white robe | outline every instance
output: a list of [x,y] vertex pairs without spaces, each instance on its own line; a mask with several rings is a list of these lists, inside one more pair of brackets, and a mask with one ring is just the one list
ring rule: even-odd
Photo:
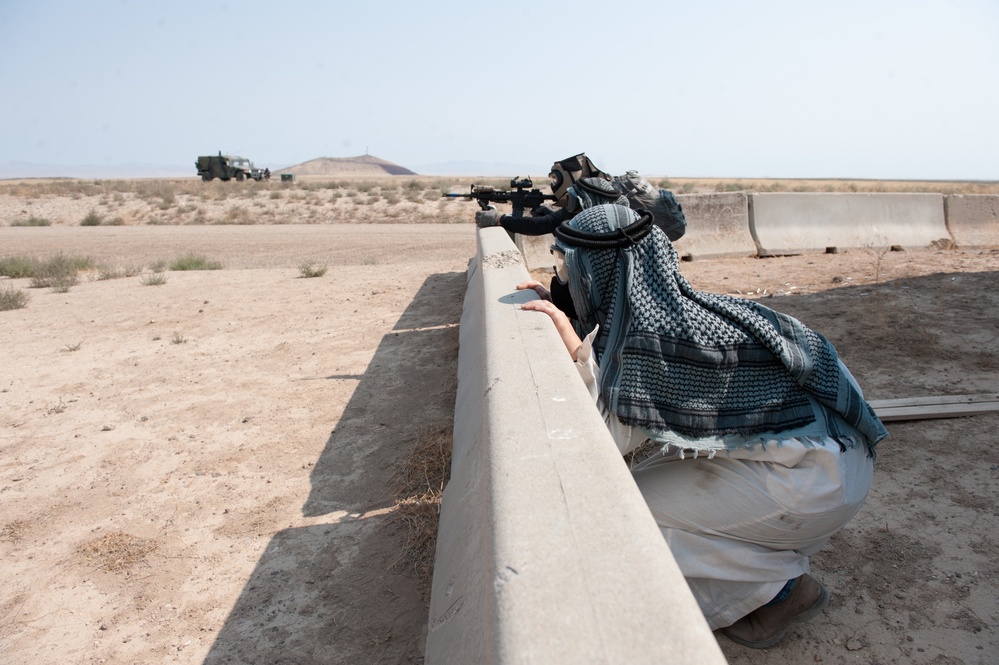
[[[841,451],[840,443],[830,437],[810,437],[808,442],[776,434],[762,445],[694,456],[674,447],[635,466],[632,474],[712,630],[728,626],[772,599],[787,581],[809,572],[808,557],[822,548],[832,534],[847,523],[859,510],[872,484],[873,462],[863,444]],[[585,339],[577,357],[577,367],[622,454],[633,451],[649,438],[639,429],[625,424],[605,408],[599,395],[599,368],[591,355],[595,330]]]

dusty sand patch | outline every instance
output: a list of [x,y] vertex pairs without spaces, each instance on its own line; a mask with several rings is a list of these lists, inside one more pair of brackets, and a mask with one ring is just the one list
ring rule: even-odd
[[[0,254],[101,253],[125,263],[170,259],[181,251],[198,251],[227,264],[224,271],[171,273],[163,286],[142,286],[138,278],[82,283],[63,295],[34,289],[28,308],[0,314],[0,660],[11,663],[254,662],[339,663],[421,662],[427,613],[425,585],[398,560],[406,534],[392,516],[391,477],[421,431],[448,421],[452,414],[458,319],[473,236],[470,226],[0,228]],[[997,496],[999,465],[993,432],[999,416],[889,425],[871,497],[861,514],[813,562],[815,572],[834,592],[830,608],[774,649],[755,653],[719,639],[729,660],[738,663],[989,663],[997,652]],[[874,257],[863,252],[777,259],[734,259],[683,264],[683,271],[698,288],[729,293],[788,293],[763,302],[803,319],[833,340],[871,398],[995,391],[999,369],[999,253],[988,251],[889,253],[874,284]],[[156,547],[119,571],[104,570],[79,549],[111,534]],[[299,262],[328,256],[329,271],[319,279],[298,279]]]
[[[201,272],[169,272],[162,286],[143,286],[137,278],[83,282],[64,295],[33,289],[30,305],[0,317],[0,557],[4,561],[0,599],[0,660],[6,663],[131,662],[401,662],[421,656],[428,601],[420,578],[399,559],[406,530],[394,521],[391,476],[422,430],[452,420],[457,334],[467,259],[475,251],[471,227],[409,228],[391,234],[381,227],[324,228],[330,243],[262,227],[221,228],[222,238],[198,229],[170,229],[177,245],[243,268]],[[33,240],[4,238],[3,249],[12,253],[70,250],[144,261],[146,256],[173,255],[156,228],[136,245],[133,237],[101,244],[86,228],[78,240],[49,234],[51,229],[3,229],[40,232]],[[130,565],[112,569],[85,548],[111,534],[156,546]],[[325,254],[330,268],[320,279],[298,277],[298,256]]]

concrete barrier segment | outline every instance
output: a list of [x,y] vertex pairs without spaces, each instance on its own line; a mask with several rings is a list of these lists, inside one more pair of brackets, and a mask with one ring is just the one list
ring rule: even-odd
[[958,247],[999,247],[999,196],[991,195],[948,195],[945,200],[945,208],[946,226]]
[[458,397],[456,403],[452,475],[443,496],[429,618],[426,658],[427,663],[725,663],[724,659],[638,489],[547,316],[517,307],[536,295],[513,287],[529,276],[516,248],[502,229],[479,229],[479,253],[471,268],[460,328]]
[[826,251],[830,248],[846,248],[899,246],[923,248],[952,240],[945,225],[942,194],[822,193],[755,193],[750,195],[750,229],[760,256],[782,255]]
[[756,256],[757,248],[750,231],[748,204],[748,195],[744,192],[711,194],[678,195],[677,199],[683,207],[687,223],[686,233],[673,244],[681,258],[690,260],[737,256]]
[[[685,235],[674,243],[679,255],[686,260],[704,259],[735,256],[755,256],[758,252],[749,229],[748,197],[745,192],[730,193],[681,195],[676,197],[684,209],[687,225]],[[555,238],[550,234],[534,237],[517,234],[514,241],[523,254],[529,270],[553,268],[553,262],[549,249]]]
[[547,234],[540,236],[527,236],[515,233],[514,242],[523,255],[528,270],[547,269],[553,270],[555,261],[551,254],[550,248],[555,241],[553,234]]

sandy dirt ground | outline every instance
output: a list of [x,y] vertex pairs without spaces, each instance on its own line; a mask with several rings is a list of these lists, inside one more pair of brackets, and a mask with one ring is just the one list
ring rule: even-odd
[[[28,288],[28,280],[9,280],[32,294],[28,307],[0,315],[0,663],[422,663],[429,585],[400,556],[407,532],[393,512],[393,477],[423,431],[450,426],[454,401],[457,335],[467,260],[474,252],[473,228],[454,225],[185,226],[0,228],[0,255],[87,254],[108,262],[146,265],[192,251],[223,262],[223,271],[169,272],[163,285],[144,285],[139,277],[82,282],[66,293]],[[830,606],[818,619],[794,628],[784,643],[765,651],[751,651],[718,638],[732,663],[995,663],[999,649],[999,508],[999,450],[995,441],[999,414],[888,425],[870,498],[859,516],[813,559],[813,572],[833,592]],[[999,380],[999,250],[895,252],[879,255],[859,250],[828,255],[683,263],[684,274],[700,289],[748,295],[805,321],[831,338],[871,399],[996,392]],[[296,269],[305,260],[329,265],[324,277],[304,280]]]

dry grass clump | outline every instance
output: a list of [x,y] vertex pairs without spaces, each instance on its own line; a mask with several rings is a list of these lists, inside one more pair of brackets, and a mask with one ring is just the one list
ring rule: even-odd
[[222,265],[220,261],[209,259],[205,256],[193,253],[187,253],[175,259],[170,265],[170,269],[174,271],[201,270],[218,270],[222,269]]
[[254,223],[254,220],[246,209],[237,205],[229,208],[225,213],[222,219],[216,221],[217,224],[226,225],[250,225]]
[[396,518],[401,520],[407,525],[408,535],[400,563],[405,562],[422,578],[429,579],[432,573],[436,545],[442,493],[449,478],[452,448],[452,424],[448,423],[426,428],[417,435],[416,445],[396,475]]
[[31,277],[35,272],[40,264],[39,260],[34,258],[23,256],[10,256],[12,257],[0,258],[0,276],[7,276],[16,279],[20,278]]
[[0,283],[0,311],[9,311],[26,307],[30,298],[28,294],[19,289],[13,287],[7,283]]
[[155,271],[141,275],[140,280],[140,284],[147,286],[156,286],[165,284],[167,280],[165,273],[161,270]]
[[32,216],[26,220],[20,220],[12,222],[10,226],[17,227],[38,227],[51,226],[51,220],[44,218],[40,218]]
[[322,276],[327,272],[327,265],[318,265],[311,262],[304,262],[299,265],[298,269],[301,277],[304,278],[317,278]]
[[87,560],[95,563],[98,569],[110,572],[118,572],[126,570],[139,563],[144,561],[146,556],[156,549],[156,542],[139,538],[121,531],[107,533],[102,537],[83,544],[79,549],[79,553]]
[[46,260],[24,256],[13,256],[0,259],[0,275],[16,279],[21,278],[32,278],[32,287],[38,288],[50,286],[52,281],[71,275],[75,278],[77,272],[89,270],[94,267],[94,261],[91,257],[83,256],[72,256],[61,253]]
[[142,270],[141,266],[136,265],[120,266],[113,266],[105,264],[101,264],[97,266],[96,280],[102,281],[132,277],[140,274]]
[[69,256],[61,253],[45,261],[38,261],[35,265],[31,275],[31,280],[30,284],[32,288],[50,288],[57,293],[66,293],[79,282],[78,272],[93,269],[95,263],[91,257],[79,257]]
[[80,223],[81,226],[100,226],[103,221],[103,217],[98,213],[94,210],[91,210],[83,219]]

